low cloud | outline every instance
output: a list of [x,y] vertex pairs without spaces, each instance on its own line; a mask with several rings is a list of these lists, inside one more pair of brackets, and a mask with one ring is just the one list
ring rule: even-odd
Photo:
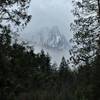
[[55,25],[57,25],[60,29],[62,33],[62,34],[66,34],[66,37],[71,37],[72,35],[70,31],[70,24],[73,18],[73,17],[70,11],[71,11],[72,7],[71,0],[32,0],[31,3],[31,5],[29,11],[31,15],[32,13],[32,19],[30,23],[28,25],[24,31],[22,35],[26,38],[30,39],[31,36],[35,34],[37,34],[35,33],[43,27],[51,27]]

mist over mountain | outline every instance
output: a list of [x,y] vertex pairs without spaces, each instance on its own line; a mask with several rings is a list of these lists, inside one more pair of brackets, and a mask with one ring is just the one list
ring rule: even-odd
[[[32,44],[34,46],[35,52],[40,52],[41,49],[43,49],[50,54],[51,57],[52,55],[52,60],[56,60],[58,63],[59,58],[61,60],[62,55],[63,56],[67,56],[69,55],[65,55],[68,53],[70,46],[68,42],[72,37],[72,34],[70,30],[70,24],[73,20],[73,16],[71,12],[70,12],[72,9],[72,0],[31,0],[32,3],[30,5],[29,11],[32,15],[32,18],[30,22],[24,30],[21,35],[22,39],[24,37],[25,40],[30,42],[32,42],[28,44]],[[56,24],[56,27],[60,27],[58,29],[57,28],[53,28]],[[56,34],[57,29],[59,31]],[[60,55],[61,55],[60,58],[57,57]],[[58,34],[59,32],[60,32],[60,34]],[[52,32],[53,29],[53,34]]]
[[62,56],[65,56],[65,58],[68,58],[69,54],[68,53],[70,46],[66,38],[66,36],[61,33],[59,28],[58,26],[54,26],[50,28],[46,27],[43,28],[38,31],[37,34],[32,37],[32,42],[34,46],[35,50],[35,52],[40,52],[41,49],[45,50],[44,51],[49,53],[51,57],[53,62],[55,62],[59,64],[59,63],[61,60]]
[[57,26],[53,26],[50,30],[48,27],[42,29],[38,32],[36,36],[33,37],[33,41],[34,45],[39,45],[47,49],[63,50],[70,48],[69,47],[69,46],[68,42],[66,38],[63,34],[62,35],[58,27]]

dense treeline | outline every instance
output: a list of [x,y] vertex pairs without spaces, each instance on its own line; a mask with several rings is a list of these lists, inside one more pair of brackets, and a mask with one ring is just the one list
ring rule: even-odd
[[67,63],[66,62],[64,57],[63,56],[62,60],[60,67],[60,70],[56,70],[56,68],[57,66],[51,64],[49,55],[44,53],[43,49],[41,52],[42,53],[36,54],[33,52],[35,51],[30,48],[32,47],[25,46],[22,44],[15,43],[11,44],[11,37],[8,32],[9,31],[5,31],[5,33],[0,34],[0,99],[3,100],[14,100],[18,99],[30,98],[34,100],[44,100],[48,99],[53,100],[58,100],[63,99],[70,98],[70,94],[69,93],[71,86],[70,86],[73,82],[73,77]]
[[63,56],[62,60],[58,70],[56,65],[55,67],[55,64],[51,64],[49,55],[44,53],[42,49],[41,53],[35,54],[33,49],[27,45],[19,44],[16,42],[12,44],[11,41],[11,37],[8,30],[5,29],[4,33],[0,34],[0,99],[3,100],[67,100],[93,100],[97,98],[96,100],[99,100],[100,96],[99,97],[100,81],[100,61],[100,56],[98,55],[96,56],[94,61],[87,65],[81,65],[77,68],[73,70],[71,70],[69,66],[64,57]]

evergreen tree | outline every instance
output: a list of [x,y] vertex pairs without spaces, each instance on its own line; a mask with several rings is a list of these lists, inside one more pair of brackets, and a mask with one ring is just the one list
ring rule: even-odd
[[[74,44],[74,45],[71,51],[70,50],[71,55],[72,53],[71,60],[75,65],[78,64],[78,74],[77,79],[78,83],[75,85],[78,85],[76,90],[76,94],[77,94],[79,100],[83,98],[83,99],[92,100],[96,99],[99,100],[99,98],[100,98],[98,94],[99,94],[99,72],[100,74],[99,67],[99,56],[100,46],[98,45],[100,40],[100,0],[83,0],[79,1],[74,1],[74,5],[75,9],[73,11],[74,16],[75,14],[76,19],[75,19],[73,24],[71,24],[71,27],[73,31],[74,35],[72,41]],[[84,89],[85,87],[85,91]]]
[[50,58],[48,54],[46,55],[42,49],[41,52],[39,56],[40,61],[39,59],[40,68],[40,72],[41,71],[45,73],[49,73],[51,68],[50,63]]
[[[26,9],[30,7],[29,6],[30,0],[0,0],[0,29],[3,29],[4,27],[8,27],[12,28],[9,26],[12,26],[12,24],[16,25],[16,27],[20,25],[24,27],[30,20],[31,16],[29,15],[28,14],[26,10],[28,10]],[[4,24],[5,23],[7,24]]]
[[59,69],[59,74],[62,80],[66,83],[66,82],[69,83],[72,81],[72,76],[71,71],[69,67],[68,62],[67,63],[64,57],[62,57],[62,59]]
[[59,71],[62,75],[66,70],[68,70],[68,66],[69,67],[64,57],[63,56],[60,64]]
[[99,5],[98,4],[99,0],[93,1],[95,0],[82,0],[80,1],[74,1],[74,5],[75,9],[73,11],[74,16],[75,14],[75,19],[73,24],[71,24],[71,28],[73,31],[74,35],[72,41],[73,43],[74,41],[74,45],[71,51],[69,52],[72,54],[71,58],[72,62],[76,63],[74,64],[79,64],[83,63],[86,64],[90,63],[93,59],[95,57],[98,46],[97,48],[97,41],[99,38],[99,34],[100,26],[98,22],[99,19],[97,14],[99,9]]

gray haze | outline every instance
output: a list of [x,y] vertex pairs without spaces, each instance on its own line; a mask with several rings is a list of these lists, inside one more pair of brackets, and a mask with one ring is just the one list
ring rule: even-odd
[[72,36],[70,32],[70,24],[72,20],[72,16],[71,11],[72,7],[71,0],[32,0],[31,3],[31,5],[29,11],[31,15],[32,13],[32,19],[31,21],[26,28],[23,33],[25,37],[25,38],[29,37],[34,34],[40,29],[43,27],[50,27],[54,25],[58,25],[60,29],[63,34],[66,34],[67,37]]
[[[32,20],[31,21],[22,33],[21,36],[22,37],[24,37],[24,39],[30,41],[34,41],[31,39],[33,39],[32,37],[37,34],[37,32],[41,30],[42,28],[47,27],[51,28],[51,27],[56,25],[57,26],[59,27],[61,34],[64,34],[67,38],[68,42],[69,40],[72,36],[72,35],[70,31],[70,24],[73,20],[73,17],[71,13],[72,5],[71,0],[32,0],[31,3],[29,11],[32,16]],[[60,60],[62,56],[63,56],[65,55],[61,55],[61,57],[59,58]],[[50,53],[52,57],[53,59],[53,55]],[[39,48],[41,48],[40,46]],[[49,52],[48,50],[47,52]],[[56,58],[55,56],[54,58]],[[38,49],[37,50],[38,52]]]

